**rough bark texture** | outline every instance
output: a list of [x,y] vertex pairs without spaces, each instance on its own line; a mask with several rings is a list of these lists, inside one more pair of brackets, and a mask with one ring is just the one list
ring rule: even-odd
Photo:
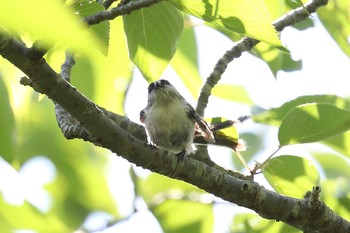
[[109,112],[99,107],[80,93],[69,83],[53,70],[42,57],[27,47],[5,31],[0,30],[0,54],[24,72],[30,78],[21,80],[24,84],[29,85],[37,91],[46,95],[62,108],[61,110],[69,113],[73,125],[78,125],[87,137],[85,140],[91,141],[110,150],[120,156],[139,166],[175,179],[183,180],[232,203],[252,209],[265,218],[287,223],[306,232],[350,232],[350,223],[336,214],[318,198],[319,189],[315,188],[307,198],[303,199],[290,198],[268,190],[256,183],[239,174],[231,173],[210,166],[187,156],[182,160],[178,160],[174,155],[146,145],[144,128],[126,118]]

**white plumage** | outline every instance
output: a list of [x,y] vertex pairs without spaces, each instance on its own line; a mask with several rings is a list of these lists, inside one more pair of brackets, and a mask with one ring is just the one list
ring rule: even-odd
[[187,154],[192,154],[195,150],[195,146],[193,145],[193,141],[195,130],[195,124],[198,124],[200,130],[203,131],[203,134],[208,141],[215,142],[214,137],[207,124],[195,111],[187,102],[167,80],[159,80],[150,84],[148,90],[148,106],[140,112],[140,120],[144,123],[152,144],[162,149],[176,153],[181,157]]

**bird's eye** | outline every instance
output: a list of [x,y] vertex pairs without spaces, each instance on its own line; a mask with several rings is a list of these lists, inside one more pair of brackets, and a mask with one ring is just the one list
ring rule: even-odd
[[148,88],[148,92],[150,95],[151,91],[152,93],[155,88],[155,83],[151,83]]

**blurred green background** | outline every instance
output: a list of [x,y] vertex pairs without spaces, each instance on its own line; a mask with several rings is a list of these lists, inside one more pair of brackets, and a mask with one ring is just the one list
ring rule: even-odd
[[[49,99],[18,83],[23,74],[5,59],[0,59],[0,232],[127,232],[135,230],[146,232],[284,232],[301,232],[282,223],[262,219],[250,211],[225,202],[191,185],[146,171],[105,150],[80,140],[65,140],[56,123],[53,104]],[[138,112],[146,106],[147,82],[158,78],[163,73],[194,106],[203,82],[213,69],[216,62],[240,35],[231,31],[189,16],[185,16],[173,7],[178,1],[148,8],[142,11],[94,26],[85,31],[72,11],[83,17],[102,10],[102,5],[91,1],[67,1],[64,6],[58,1],[43,1],[15,1],[1,1],[0,6],[0,25],[18,36],[29,46],[38,38],[51,49],[45,56],[46,60],[58,73],[63,62],[65,48],[69,47],[77,51],[76,64],[72,71],[72,83],[82,93],[96,103],[115,113],[126,115],[138,124]],[[283,104],[300,96],[304,99],[293,102],[299,104],[316,101],[326,102],[348,110],[349,43],[350,27],[349,2],[334,0],[308,19],[281,34],[282,43],[291,53],[283,52],[275,47],[278,41],[270,44],[262,43],[232,63],[214,91],[205,115],[233,119],[246,114],[253,114],[253,120],[237,127],[249,147],[243,154],[251,166],[256,161],[261,162],[278,147],[277,128],[282,120],[281,115],[291,108]],[[258,183],[284,194],[301,198],[313,185],[320,184],[322,188],[322,199],[338,214],[348,220],[350,216],[349,149],[348,143],[349,132],[320,143],[286,147],[278,154],[287,156],[273,159],[263,174],[257,176]],[[139,43],[136,39],[142,22],[154,25],[154,21],[163,23],[156,27],[152,26],[147,30],[159,29],[159,33],[179,34],[177,39],[166,41],[162,36],[155,50],[178,43],[177,47],[164,52],[164,59],[145,52],[149,58],[146,62],[136,56],[132,51],[132,45]],[[246,172],[231,150],[212,146],[209,150],[213,160],[223,167]],[[298,5],[293,1],[263,1],[273,20],[277,18]],[[164,15],[161,20],[152,18],[165,10],[174,17],[168,20]],[[140,20],[137,14],[143,15],[145,21]],[[168,26],[178,22],[177,28]],[[278,170],[283,164],[285,169]]]

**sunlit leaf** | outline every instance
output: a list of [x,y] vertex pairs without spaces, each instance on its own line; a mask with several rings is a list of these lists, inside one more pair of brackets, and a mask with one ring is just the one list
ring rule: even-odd
[[89,155],[88,148],[85,148],[76,144],[77,145],[69,145],[69,149],[73,150],[74,148],[76,154],[72,155],[67,152],[65,153],[61,152],[65,157],[61,159],[54,160],[58,174],[58,178],[51,184],[47,186],[47,190],[49,190],[54,200],[54,207],[53,209],[63,221],[76,228],[80,226],[91,211],[102,211],[118,217],[115,201],[112,197],[108,186],[106,176],[104,171],[105,163],[102,153],[97,151],[93,152],[95,150],[91,145],[90,150],[90,158]]
[[306,193],[311,190],[313,186],[319,185],[319,174],[315,166],[308,160],[304,158],[295,156],[288,155],[284,155],[272,159],[268,161],[267,165],[264,167],[262,172],[266,179],[276,192],[289,196],[297,198],[303,198]]
[[266,7],[272,19],[275,20],[280,17],[284,14],[291,9],[287,9],[286,3],[285,1],[277,0],[263,0],[264,4]]
[[[75,56],[75,64],[72,69],[71,82],[83,94],[95,102],[111,111],[120,114],[124,114],[124,105],[125,95],[131,81],[131,77],[133,66],[128,56],[128,51],[123,26],[122,18],[118,18],[110,22],[110,38],[108,55],[105,56],[98,52],[94,55],[93,59],[88,59],[83,56]],[[64,55],[64,50],[50,50],[45,57],[49,64],[54,67],[57,72],[60,72],[60,68],[65,58]]]
[[[52,196],[52,207],[51,211],[55,213],[60,220],[69,224],[70,227],[76,228],[80,226],[85,219],[89,212],[98,210],[106,212],[116,216],[118,215],[115,202],[112,197],[108,187],[107,180],[104,170],[106,161],[105,155],[102,150],[78,140],[68,141],[64,138],[59,129],[53,111],[53,105],[51,101],[46,98],[39,103],[34,92],[28,92],[31,94],[26,96],[27,102],[23,102],[16,110],[16,123],[20,126],[16,128],[16,150],[14,155],[19,161],[20,166],[30,159],[39,155],[44,156],[53,162],[57,170],[57,179],[46,187]],[[35,111],[35,117],[32,116]]]
[[250,233],[257,233],[255,232],[264,233],[301,233],[301,231],[291,226],[284,223],[275,221],[267,220],[262,218],[256,214],[246,213],[239,213],[234,216],[234,218],[230,228],[230,232],[235,233],[243,233],[241,232]]
[[252,105],[253,103],[247,91],[244,87],[235,85],[225,84],[218,84],[212,89],[212,94],[220,98],[249,105]]
[[133,67],[128,55],[127,45],[124,33],[122,18],[118,18],[110,22],[110,39],[108,55],[104,56],[97,53],[92,61],[81,56],[76,57],[76,63],[72,70],[72,77],[71,81],[73,85],[77,87],[79,91],[100,105],[115,113],[124,114],[124,105],[125,95],[131,81],[132,68]]
[[63,1],[29,0],[27,1],[14,0],[12,1],[0,1],[0,17],[1,27],[18,33],[27,32],[33,39],[39,39],[49,45],[58,45],[76,50],[84,54],[89,54],[91,57],[95,51],[92,49],[100,46],[99,42],[83,25],[78,17],[74,15],[72,11],[66,6],[64,6]]
[[128,56],[128,51],[126,39],[124,34],[124,30],[122,18],[118,18],[110,22],[110,39],[108,56],[102,62],[98,67],[103,67],[100,69],[96,68],[95,70],[99,70],[100,75],[96,81],[96,103],[103,103],[103,107],[118,114],[124,115],[125,97],[132,78],[132,71],[134,67]]
[[323,171],[324,171],[327,178],[332,179],[336,179],[340,177],[350,177],[350,165],[346,158],[340,156],[335,154],[327,153],[323,153],[313,152],[312,154],[313,156],[318,162],[322,167]]
[[71,75],[71,83],[79,89],[79,92],[83,93],[86,96],[91,99],[94,99],[95,91],[95,86],[96,72],[93,72],[94,64],[92,64],[90,60],[85,57],[80,56],[75,58],[75,64],[72,68]]
[[[219,130],[215,130],[215,132],[214,132],[217,136],[224,137],[236,142],[238,141],[239,137],[238,131],[234,125],[230,125],[230,126]],[[217,125],[219,125],[227,121],[227,119],[220,117],[215,117],[213,118],[206,118],[206,119],[212,126]]]
[[348,178],[349,177],[340,177],[336,179],[328,179],[324,182],[322,184],[322,193],[321,197],[324,202],[337,214],[341,216],[345,219],[349,219],[350,217],[350,198],[349,200],[350,192],[350,184]]
[[307,13],[307,10],[304,5],[302,0],[290,0],[286,2],[291,2],[289,3],[294,4],[298,7],[302,7]]
[[141,195],[146,202],[153,202],[156,195],[163,194],[165,195],[174,193],[175,194],[182,195],[187,194],[193,192],[200,193],[205,192],[194,186],[189,184],[182,181],[172,179],[154,173],[150,175],[144,180],[140,179],[138,181],[138,187],[139,195]]
[[198,98],[198,93],[202,84],[202,80],[199,73],[198,66],[198,58],[197,43],[193,27],[189,26],[186,27],[186,25],[191,23],[189,17],[185,17],[185,26],[179,42],[178,47],[174,56],[172,60],[171,59],[171,64],[175,71],[184,83],[187,88],[191,93],[194,98]]
[[2,119],[0,122],[0,139],[1,137],[0,144],[0,156],[4,158],[7,161],[11,163],[12,162],[15,144],[14,137],[15,137],[15,133],[14,129],[15,127],[15,122],[14,115],[12,111],[12,106],[11,108],[7,89],[1,77],[0,78],[0,119]]
[[153,81],[158,79],[169,63],[176,50],[178,41],[181,35],[183,27],[183,17],[181,13],[167,2],[162,2],[151,6],[135,11],[128,15],[124,16],[125,31],[127,38],[130,57],[131,59],[139,69],[145,78],[149,81]]
[[[302,60],[293,60],[290,53],[285,51],[282,51],[268,44],[264,43],[259,43],[253,48],[248,52],[253,55],[261,59],[266,62],[274,76],[277,77],[278,71],[291,71],[300,70],[302,66]],[[235,42],[242,38],[240,35],[231,31],[217,26],[209,23],[205,25],[207,25],[222,33],[230,39]]]
[[350,102],[343,98],[333,95],[313,95],[309,96],[302,96],[295,99],[291,101],[285,103],[278,108],[274,108],[253,116],[252,117],[253,120],[260,123],[269,124],[276,126],[279,126],[284,118],[291,110],[300,105],[308,103],[328,103],[344,109],[350,109]]
[[[278,0],[263,0],[265,5],[273,20],[276,20],[291,11],[298,7],[303,7],[303,5],[309,0],[282,0],[284,1]],[[314,25],[312,19],[308,18],[305,18],[307,19],[290,26],[301,30],[303,30],[310,27]]]
[[[245,145],[243,141],[239,139],[239,135],[237,130],[235,126],[234,127],[234,122],[226,120],[225,118],[220,117],[217,117],[213,118],[206,118],[207,122],[211,124],[211,129],[213,132],[215,140],[215,144],[218,145],[224,146],[232,149],[233,150],[245,150]],[[199,137],[195,137],[194,142],[194,143],[205,144],[206,144],[205,140],[203,138]]]
[[278,71],[294,71],[301,70],[302,66],[302,61],[300,60],[295,60],[292,58],[290,53],[285,52],[278,50],[275,48],[267,44],[264,43],[260,43],[256,46],[255,46],[251,53],[267,62],[268,65],[271,71],[276,78],[277,76]]
[[323,143],[335,150],[344,155],[350,158],[350,142],[349,144],[350,138],[350,131],[348,131],[346,132],[327,139],[321,142]]
[[242,0],[230,1],[232,0],[225,0],[217,1],[211,0],[204,2],[200,0],[193,0],[189,1],[181,0],[170,0],[175,6],[186,13],[202,19],[208,22],[243,35],[252,37],[276,47],[283,49],[282,45],[279,39],[276,31],[272,25],[272,20],[264,5],[263,1],[257,0],[246,1]]
[[192,232],[201,233],[211,233],[213,230],[214,221],[213,208],[211,204],[205,204],[198,202],[194,201],[180,200],[168,200],[153,209],[153,213],[158,220],[164,232],[171,233],[194,233]]
[[[82,17],[90,16],[99,12],[104,11],[104,7],[100,4],[97,2],[89,0],[79,0],[81,1],[76,1],[71,7]],[[101,43],[104,45],[100,47],[101,51],[104,55],[107,55],[108,48],[109,42],[109,21],[102,21],[104,22],[90,26],[89,29],[90,30],[96,35],[96,37],[100,39]]]
[[42,213],[28,202],[25,202],[19,205],[12,205],[5,202],[2,197],[0,192],[0,229],[8,229],[8,231],[2,231],[5,232],[12,232],[15,230],[30,229],[41,233],[48,232],[70,232],[75,229],[71,228],[54,215],[50,213]]
[[278,133],[279,142],[281,146],[290,144],[315,142],[326,139],[337,134],[345,132],[350,129],[350,112],[330,104],[320,103],[318,104],[315,103],[311,104],[307,104],[299,106],[290,111],[283,120]]
[[329,1],[325,7],[321,7],[317,12],[318,15],[322,23],[341,49],[342,49],[344,53],[350,56],[349,35],[350,37],[350,17],[349,4],[348,0],[339,0],[335,1]]

